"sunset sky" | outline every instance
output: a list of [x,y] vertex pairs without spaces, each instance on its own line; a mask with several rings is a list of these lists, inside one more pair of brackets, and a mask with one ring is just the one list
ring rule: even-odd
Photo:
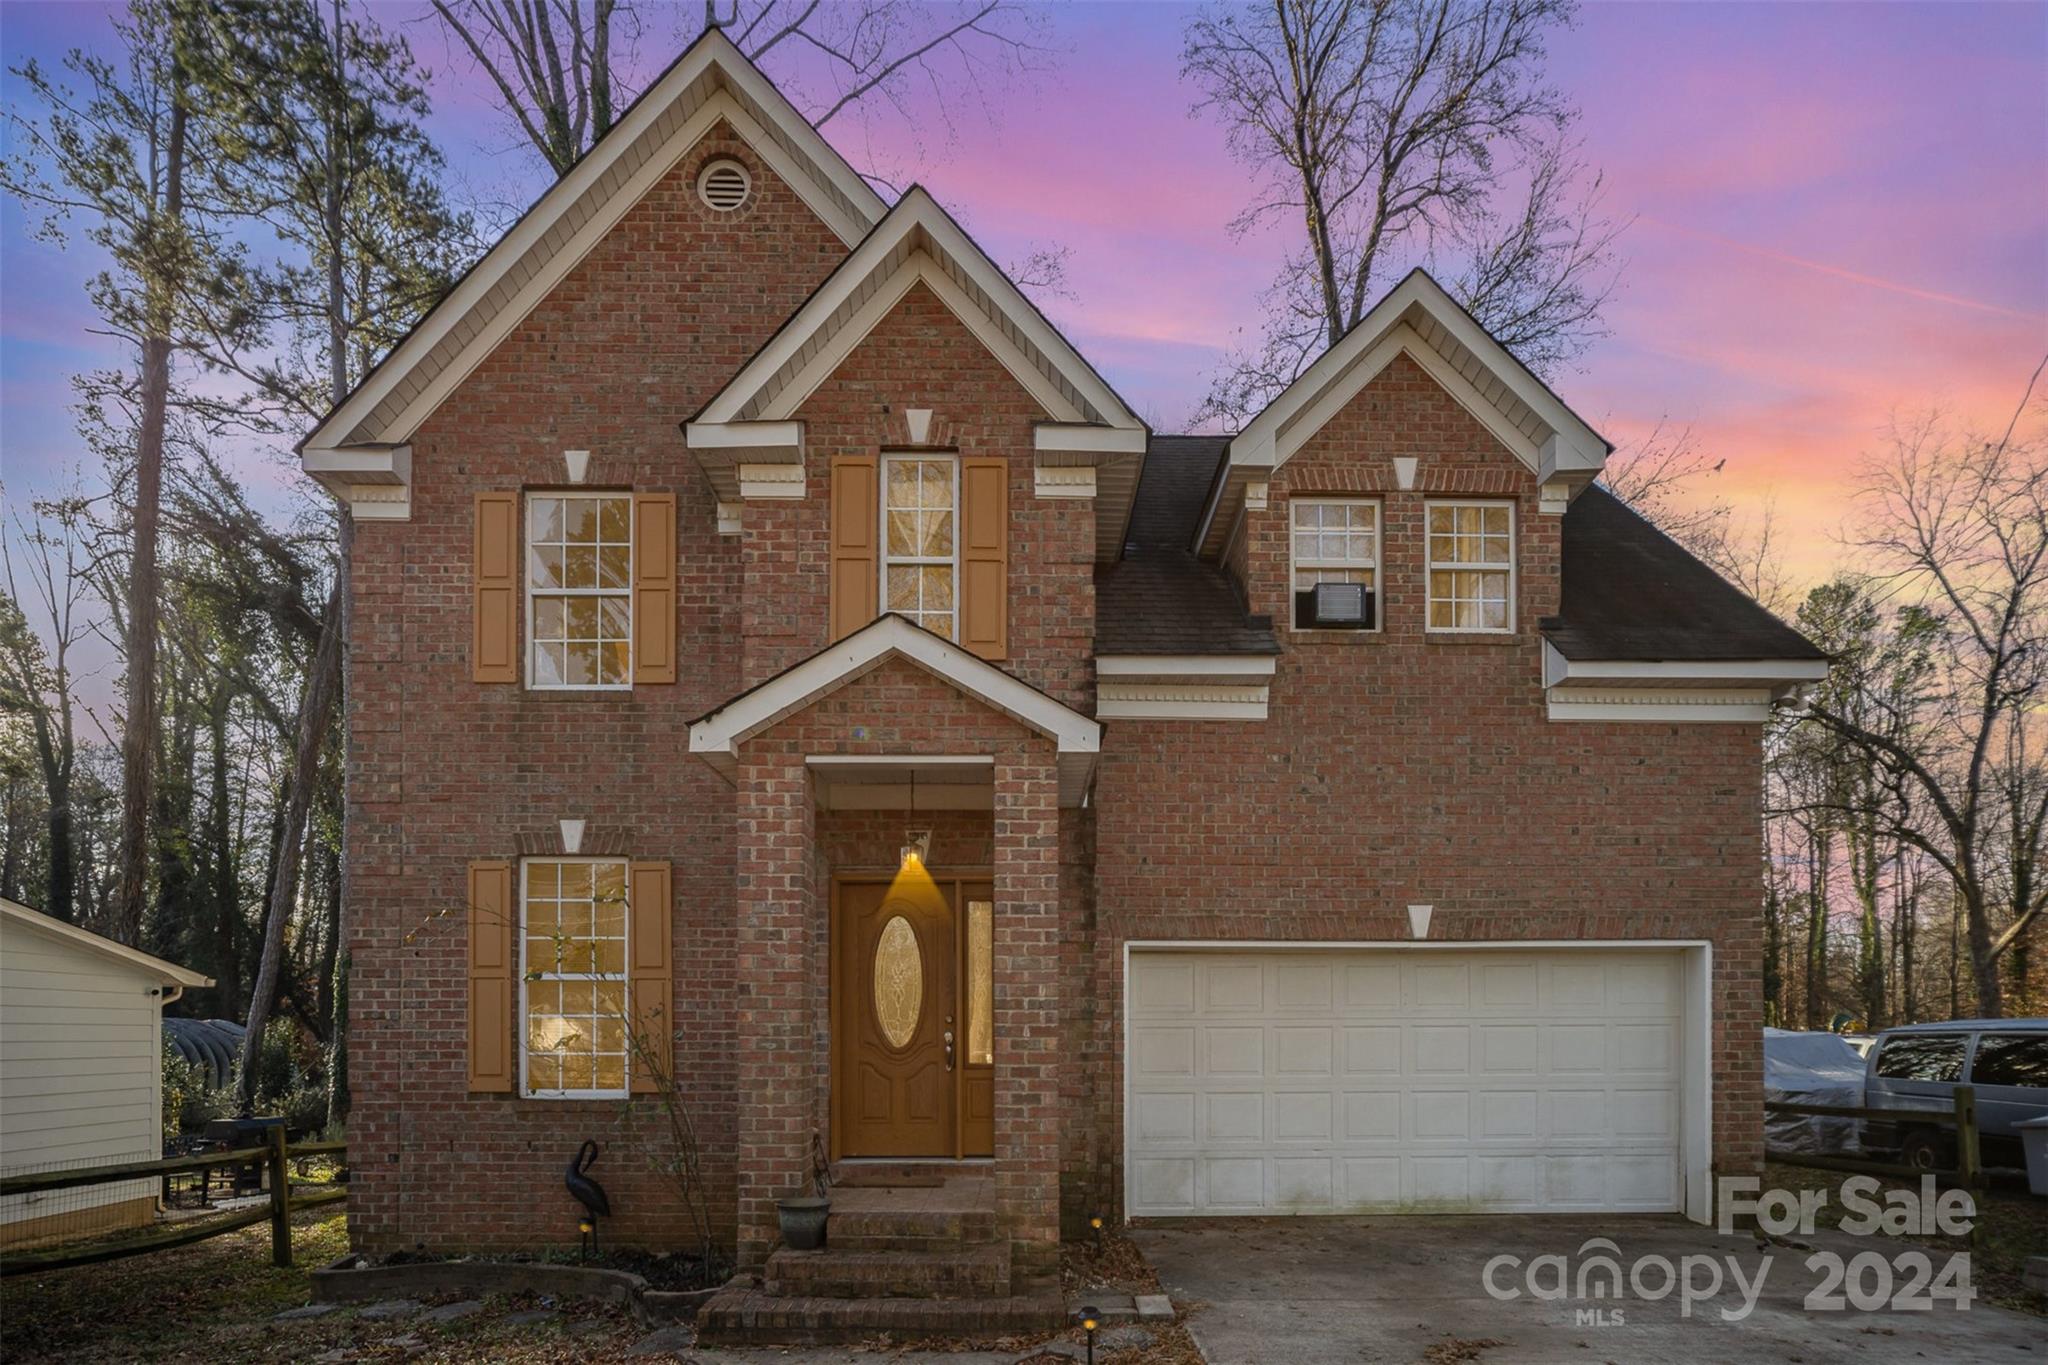
[[[1553,46],[1552,77],[1581,107],[1585,156],[1606,172],[1608,210],[1627,220],[1621,288],[1606,317],[1612,331],[1556,387],[1594,425],[1624,445],[1662,421],[1694,428],[1702,447],[1728,462],[1721,492],[1752,509],[1774,500],[1794,575],[1810,579],[1834,561],[1849,474],[1892,416],[1940,405],[1964,421],[2002,430],[2048,344],[2048,4],[1590,4]],[[1191,8],[1169,4],[1071,4],[1046,11],[1055,55],[1039,75],[952,116],[950,135],[930,104],[827,127],[855,165],[924,182],[1001,261],[1048,242],[1070,247],[1072,299],[1047,300],[1048,311],[1142,414],[1167,431],[1186,421],[1225,348],[1256,328],[1258,300],[1287,241],[1277,234],[1238,242],[1225,229],[1248,195],[1248,173],[1228,157],[1218,125],[1189,113],[1192,92],[1179,78],[1180,39]],[[80,242],[63,249],[31,240],[32,219],[10,201],[0,212],[0,473],[9,503],[58,488],[76,458],[68,377],[81,369],[127,362],[96,335],[83,288],[97,262]],[[401,24],[436,74],[433,127],[464,190],[522,202],[542,185],[538,160],[490,105],[487,85],[415,4],[377,6],[386,24]],[[0,3],[0,48],[10,69],[31,56],[52,65],[72,45],[110,50],[109,10],[89,4]],[[640,58],[649,70],[671,56],[689,6],[648,13]],[[295,474],[251,451],[242,467],[282,507]],[[9,75],[4,97],[19,110],[22,85]]]

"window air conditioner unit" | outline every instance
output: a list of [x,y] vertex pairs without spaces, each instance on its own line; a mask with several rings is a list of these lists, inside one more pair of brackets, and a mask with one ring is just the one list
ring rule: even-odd
[[1324,582],[1296,593],[1296,628],[1371,630],[1375,624],[1375,595],[1364,583]]

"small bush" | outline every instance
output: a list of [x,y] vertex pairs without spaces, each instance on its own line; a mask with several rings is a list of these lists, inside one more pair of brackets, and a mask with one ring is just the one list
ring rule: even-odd
[[204,1065],[185,1060],[167,1038],[163,1046],[162,1071],[162,1127],[165,1140],[201,1130],[209,1121],[233,1113],[233,1097],[231,1088],[211,1086]]

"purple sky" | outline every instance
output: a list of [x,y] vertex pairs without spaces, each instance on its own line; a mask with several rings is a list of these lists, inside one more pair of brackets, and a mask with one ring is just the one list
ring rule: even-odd
[[[1818,574],[1832,558],[1847,474],[1893,414],[1941,404],[1966,420],[2003,429],[2048,336],[2048,4],[1590,4],[1553,46],[1552,76],[1582,107],[1585,154],[1607,173],[1609,210],[1629,218],[1622,291],[1607,315],[1613,333],[1557,384],[1565,398],[1613,439],[1627,443],[1662,419],[1693,426],[1705,448],[1729,461],[1723,491],[1748,505],[1775,497],[1794,572]],[[1184,5],[1079,3],[1047,12],[1060,57],[1035,81],[1002,92],[994,125],[977,110],[955,113],[949,137],[931,108],[834,123],[826,130],[858,166],[925,182],[1001,261],[1048,241],[1070,246],[1073,300],[1050,299],[1047,310],[1142,413],[1166,430],[1183,422],[1239,328],[1250,332],[1283,239],[1233,240],[1225,229],[1248,190],[1213,121],[1191,118],[1177,66]],[[34,243],[20,208],[0,206],[0,472],[10,501],[57,487],[75,456],[68,376],[123,359],[94,335],[82,287],[95,265],[87,249]],[[380,5],[384,22],[403,25],[436,73],[434,128],[461,182],[522,203],[540,183],[537,161],[490,106],[484,84],[415,3]],[[108,49],[107,11],[99,5],[0,3],[0,48],[9,67],[80,44]],[[642,54],[651,67],[666,59],[689,7],[649,13]],[[281,492],[296,476],[252,453],[248,477]]]

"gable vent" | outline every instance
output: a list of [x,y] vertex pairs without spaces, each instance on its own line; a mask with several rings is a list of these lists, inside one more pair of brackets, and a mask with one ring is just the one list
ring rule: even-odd
[[750,175],[740,163],[730,160],[718,160],[707,165],[700,174],[697,184],[698,196],[710,208],[723,213],[735,210],[745,203],[751,188]]

